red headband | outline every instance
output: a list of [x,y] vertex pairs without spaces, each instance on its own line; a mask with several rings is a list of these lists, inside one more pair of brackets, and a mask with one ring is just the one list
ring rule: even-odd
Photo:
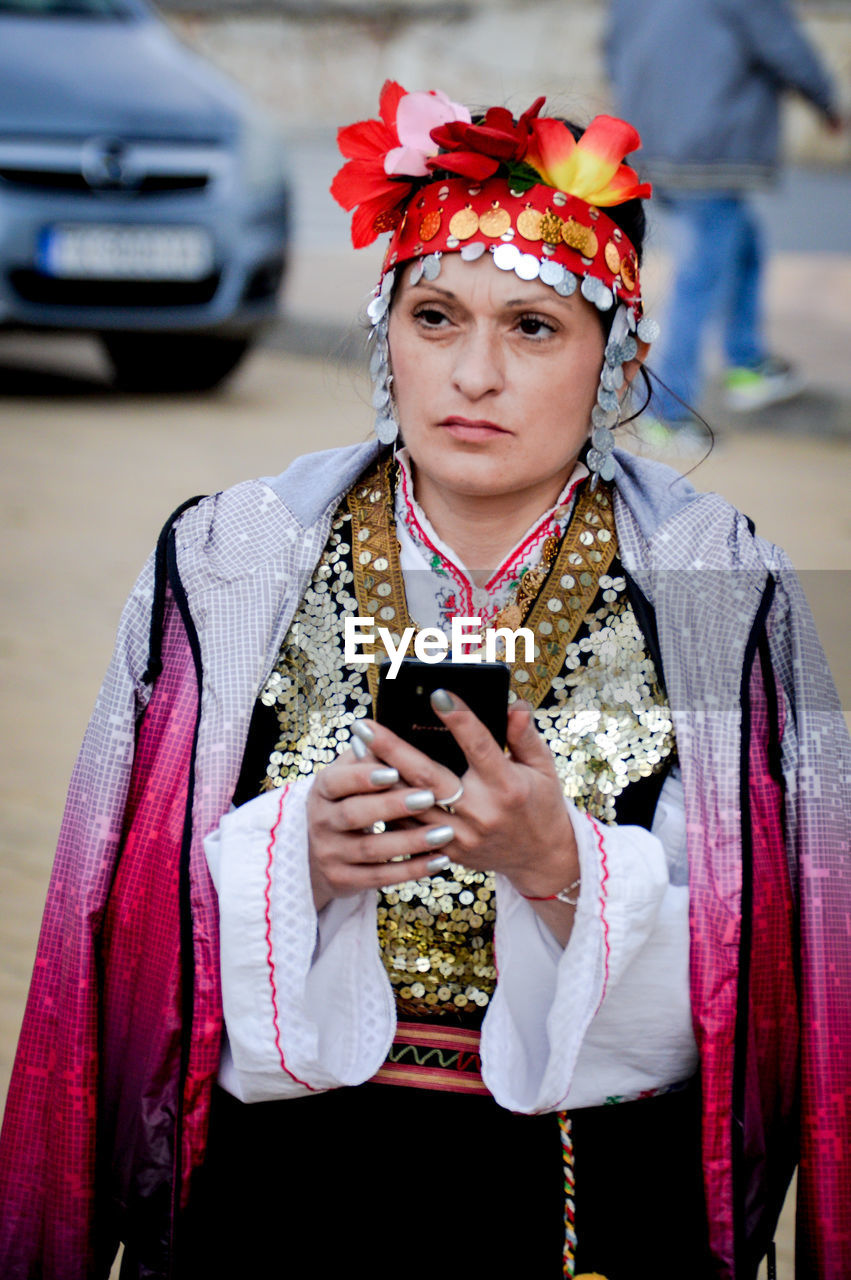
[[562,266],[580,277],[592,275],[626,304],[640,311],[640,284],[636,253],[627,236],[607,215],[585,201],[538,183],[521,194],[511,190],[505,179],[497,177],[480,184],[457,178],[431,183],[413,196],[390,242],[383,270],[432,253],[460,251],[468,259],[480,256],[471,246],[481,246],[481,251],[511,244],[519,252],[510,265],[522,277],[523,267],[519,255],[530,255],[537,265],[529,264],[529,279],[535,278],[548,261]]

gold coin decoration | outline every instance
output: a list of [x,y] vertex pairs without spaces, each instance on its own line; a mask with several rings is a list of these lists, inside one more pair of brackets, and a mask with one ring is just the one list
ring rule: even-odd
[[428,242],[436,237],[440,229],[442,215],[442,211],[436,210],[426,213],[421,222],[419,231],[420,239],[424,242]]
[[479,228],[482,233],[492,238],[497,238],[503,235],[511,226],[511,218],[508,211],[500,207],[498,202],[493,202],[492,208],[479,216]]
[[561,231],[562,238],[569,247],[575,249],[584,257],[592,259],[596,256],[598,245],[598,240],[593,230],[579,223],[574,218],[569,218],[563,225]]
[[620,274],[627,289],[633,290],[636,283],[637,274],[635,262],[631,256],[625,256],[620,263]]
[[518,216],[516,224],[518,233],[528,241],[538,241],[542,239],[541,228],[543,215],[528,205]]
[[563,223],[561,230],[562,237],[565,243],[570,247],[579,250],[581,242],[581,229],[579,225],[573,218],[570,218]]
[[464,209],[456,212],[449,221],[449,233],[460,240],[468,239],[479,230],[480,221],[478,216],[469,204]]
[[587,235],[584,238],[585,242],[583,248],[583,256],[593,260],[598,251],[598,240],[595,234],[592,230],[588,229]]
[[604,255],[606,264],[608,268],[613,274],[617,274],[620,268],[620,253],[614,241],[610,240],[605,247]]
[[556,245],[560,242],[563,224],[562,219],[556,214],[549,209],[542,217],[541,222],[541,237],[544,242],[551,245]]

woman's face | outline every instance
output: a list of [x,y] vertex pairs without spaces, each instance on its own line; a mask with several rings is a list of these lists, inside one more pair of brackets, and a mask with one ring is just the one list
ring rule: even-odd
[[394,299],[389,327],[393,388],[402,435],[415,464],[420,501],[431,484],[451,494],[481,497],[539,493],[545,505],[556,498],[588,436],[604,352],[604,339],[596,309],[577,293],[564,299],[540,281],[522,281],[512,272],[500,271],[486,256],[471,264],[456,254],[446,254],[437,281],[409,284],[410,268],[406,269]]

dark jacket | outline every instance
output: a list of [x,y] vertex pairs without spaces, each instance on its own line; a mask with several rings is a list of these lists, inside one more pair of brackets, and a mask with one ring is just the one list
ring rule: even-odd
[[779,104],[784,89],[798,91],[828,117],[834,114],[834,90],[829,76],[784,0],[612,0],[605,49],[617,112],[637,127],[643,141],[639,161],[642,171],[662,188],[733,191],[763,184],[772,179],[779,160]]

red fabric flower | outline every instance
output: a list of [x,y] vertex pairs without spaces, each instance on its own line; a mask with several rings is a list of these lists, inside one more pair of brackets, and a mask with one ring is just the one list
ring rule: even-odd
[[456,121],[432,130],[431,137],[444,153],[427,161],[430,170],[446,170],[477,181],[482,181],[494,175],[502,164],[524,159],[530,136],[531,124],[545,102],[545,98],[540,96],[515,124],[510,112],[500,106],[488,110],[482,123],[472,124]]
[[380,119],[358,122],[338,130],[338,145],[342,154],[349,158],[334,178],[330,192],[345,210],[356,209],[352,219],[352,241],[355,248],[363,247],[373,242],[381,231],[390,229],[401,220],[402,212],[414,183],[389,177],[385,171],[385,158],[388,152],[401,145],[395,122],[399,101],[407,93],[398,83],[388,80],[382,88],[379,105]]

